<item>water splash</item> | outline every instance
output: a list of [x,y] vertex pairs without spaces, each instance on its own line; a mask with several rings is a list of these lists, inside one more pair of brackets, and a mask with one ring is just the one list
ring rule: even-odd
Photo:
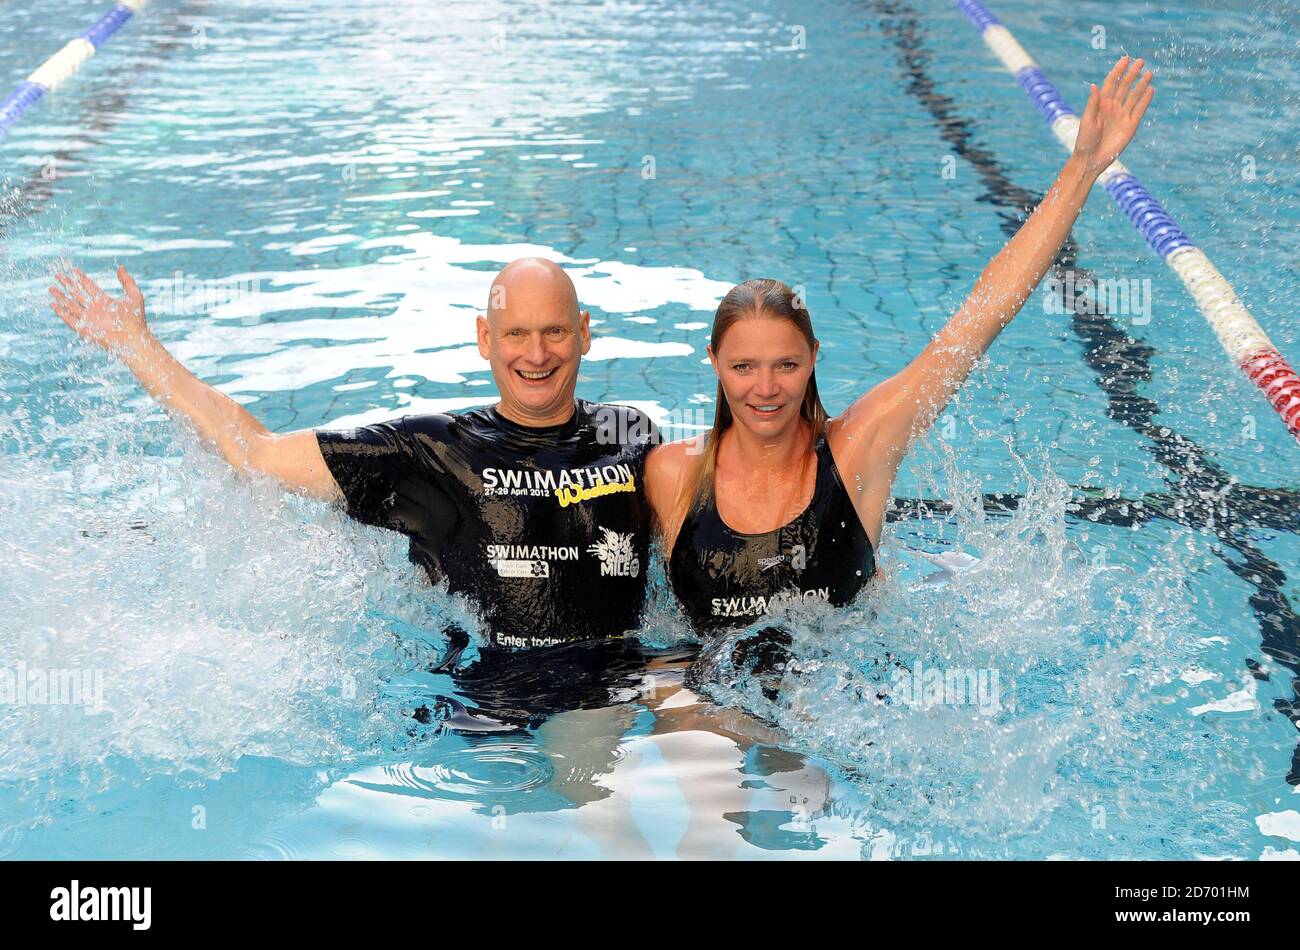
[[[961,467],[944,446],[937,468],[922,462],[919,475],[931,493],[954,504],[951,520],[905,522],[886,533],[879,556],[885,576],[845,610],[800,603],[715,643],[704,653],[706,692],[718,702],[738,704],[786,731],[798,746],[825,757],[848,777],[862,800],[853,810],[897,836],[949,834],[970,854],[995,854],[1015,837],[1048,833],[1072,854],[1114,854],[1117,834],[1195,813],[1222,821],[1206,847],[1228,847],[1246,835],[1240,816],[1227,815],[1211,795],[1188,801],[1188,789],[1216,773],[1231,773],[1231,749],[1196,739],[1203,728],[1188,712],[1181,672],[1193,668],[1205,649],[1204,630],[1185,601],[1186,578],[1206,552],[1194,536],[1180,530],[1148,551],[1125,550],[1137,541],[1136,533],[1103,536],[1066,518],[1071,491],[1044,460],[1021,463],[1025,499],[1008,518],[989,517],[980,502],[979,476]],[[775,625],[790,634],[788,664],[779,674],[746,668],[734,647]],[[979,559],[977,569],[948,572],[943,584],[925,583],[932,559],[915,556],[908,548],[924,546]],[[1156,847],[1187,848],[1186,840]]]
[[[411,719],[385,684],[407,671],[428,665],[446,643],[441,632],[450,621],[475,632],[478,622],[461,599],[432,593],[405,558],[404,538],[356,525],[328,506],[286,494],[269,482],[242,480],[138,396],[115,404],[110,397],[117,375],[98,378],[97,359],[80,353],[58,415],[28,408],[0,420],[5,465],[0,473],[0,530],[14,551],[0,584],[0,604],[8,621],[0,631],[0,655],[7,670],[21,672],[28,703],[0,705],[0,784],[27,801],[32,818],[50,810],[38,803],[107,787],[128,772],[134,782],[158,775],[211,778],[232,770],[243,756],[265,756],[290,764],[337,763],[412,742]],[[62,680],[87,687],[78,694],[44,695],[33,687]]]

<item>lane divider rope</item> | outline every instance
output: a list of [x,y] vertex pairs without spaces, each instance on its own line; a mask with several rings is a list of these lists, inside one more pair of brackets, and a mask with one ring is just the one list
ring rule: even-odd
[[56,88],[78,71],[83,63],[137,12],[147,5],[148,0],[120,0],[92,26],[67,44],[37,68],[7,97],[0,103],[0,138],[33,105],[43,96]]
[[[1099,176],[1099,181],[1151,247],[1183,282],[1230,358],[1263,394],[1293,436],[1300,442],[1300,378],[1261,328],[1227,280],[1173,219],[1160,203],[1118,159]],[[1080,119],[1022,46],[979,0],[957,0],[956,5],[979,31],[986,44],[1014,76],[1064,147],[1072,153]]]

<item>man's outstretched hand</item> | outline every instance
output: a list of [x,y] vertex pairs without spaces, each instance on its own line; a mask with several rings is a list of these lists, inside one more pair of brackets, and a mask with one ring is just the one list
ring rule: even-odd
[[1132,139],[1156,89],[1150,85],[1153,74],[1149,71],[1142,75],[1143,59],[1130,62],[1130,57],[1124,56],[1112,68],[1100,90],[1092,83],[1088,101],[1080,121],[1074,152],[1092,174],[1098,175],[1115,160]]
[[61,319],[84,339],[100,346],[119,356],[126,355],[150,337],[145,315],[143,294],[124,266],[118,266],[117,276],[125,294],[121,297],[110,296],[82,271],[76,268],[54,275],[58,285],[49,287],[52,308]]

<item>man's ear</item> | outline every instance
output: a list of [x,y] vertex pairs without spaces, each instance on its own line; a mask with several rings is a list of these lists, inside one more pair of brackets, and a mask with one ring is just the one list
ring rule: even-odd
[[477,343],[479,352],[482,358],[486,360],[490,360],[490,351],[489,347],[490,331],[490,326],[485,316],[479,315],[476,320]]
[[590,318],[589,311],[584,309],[579,314],[579,331],[582,344],[581,352],[584,356],[589,352],[591,344],[590,329]]

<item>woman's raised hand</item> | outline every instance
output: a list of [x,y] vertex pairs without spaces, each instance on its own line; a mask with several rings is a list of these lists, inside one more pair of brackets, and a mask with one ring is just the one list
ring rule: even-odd
[[1114,161],[1132,139],[1143,116],[1152,100],[1155,90],[1151,85],[1152,71],[1142,74],[1143,58],[1132,61],[1125,55],[1113,66],[1099,91],[1095,84],[1091,84],[1089,98],[1080,122],[1073,155],[1082,161],[1091,174],[1098,175]]

